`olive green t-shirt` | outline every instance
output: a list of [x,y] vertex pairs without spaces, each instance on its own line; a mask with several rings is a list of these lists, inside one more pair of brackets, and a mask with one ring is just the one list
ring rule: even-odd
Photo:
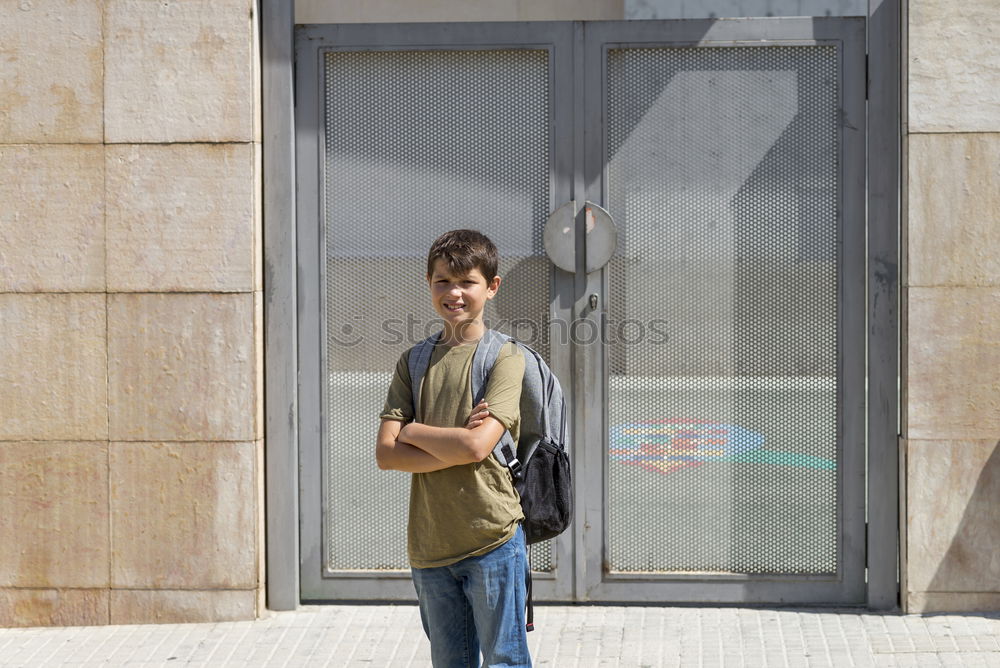
[[[509,471],[491,455],[480,462],[455,466],[432,472],[412,474],[408,528],[408,550],[411,566],[418,568],[446,566],[468,557],[484,554],[512,538],[523,515]],[[433,351],[428,369],[423,380],[417,419],[424,424],[440,427],[464,427],[472,410],[470,375],[475,344],[452,346],[438,344]],[[488,380],[485,397],[490,415],[502,423],[517,440],[520,426],[519,405],[525,359],[513,343],[503,345]],[[407,351],[399,359],[380,418],[409,422],[414,418]]]

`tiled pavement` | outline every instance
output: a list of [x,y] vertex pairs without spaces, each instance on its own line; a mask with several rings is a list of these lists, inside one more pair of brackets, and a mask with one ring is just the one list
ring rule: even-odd
[[[732,666],[736,667],[857,666],[965,666],[1000,667],[1000,614],[923,616],[881,615],[859,610],[626,607],[602,606],[537,606],[535,631],[528,636],[535,665],[565,668],[577,666]],[[254,622],[54,628],[0,629],[0,667],[91,666],[276,666],[429,666],[429,654],[415,606],[308,606],[294,612],[274,613]]]

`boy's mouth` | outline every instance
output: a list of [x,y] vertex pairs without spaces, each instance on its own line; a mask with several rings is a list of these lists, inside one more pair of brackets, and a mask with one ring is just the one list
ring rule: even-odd
[[454,304],[444,303],[444,307],[451,312],[456,312],[461,311],[464,307],[464,303],[458,303]]

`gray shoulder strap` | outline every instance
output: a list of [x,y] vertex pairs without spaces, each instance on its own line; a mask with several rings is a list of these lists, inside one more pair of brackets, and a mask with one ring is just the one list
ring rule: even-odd
[[[496,362],[502,346],[513,339],[494,330],[487,329],[479,343],[474,354],[470,379],[474,407],[484,398],[489,374]],[[517,445],[514,441],[509,431],[505,430],[500,439],[493,449],[493,456],[503,465],[508,468],[515,477],[519,477],[521,473],[521,464],[517,457]]]
[[522,350],[530,354],[532,358],[526,357],[526,363],[524,381],[522,393],[527,395],[532,399],[533,405],[539,406],[541,411],[541,421],[544,431],[544,435],[547,439],[551,437],[549,429],[549,401],[552,394],[554,378],[541,356],[536,351],[525,344],[520,343]]
[[408,359],[408,368],[410,376],[414,420],[419,422],[422,417],[419,412],[420,400],[419,402],[423,379],[428,369],[433,350],[441,335],[439,332],[418,343],[411,349]]
[[503,345],[510,339],[506,336],[494,330],[487,329],[478,344],[474,354],[470,376],[472,402],[473,408],[484,398],[488,376],[496,362]]

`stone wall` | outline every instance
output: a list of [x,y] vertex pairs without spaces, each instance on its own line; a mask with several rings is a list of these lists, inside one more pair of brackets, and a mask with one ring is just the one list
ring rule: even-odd
[[0,9],[0,345],[0,625],[90,624],[251,619],[263,605],[262,342],[258,166],[260,149],[255,3],[251,0],[5,0]]
[[[259,185],[260,135],[255,13],[253,0],[5,0],[0,28],[0,475],[0,626],[251,619],[263,606],[262,339]],[[908,90],[904,209],[903,442],[905,490],[903,604],[909,611],[1000,609],[1000,512],[1000,123],[1000,63],[995,0],[908,0]],[[466,17],[451,3],[349,2],[330,4],[299,0],[299,21],[612,19],[622,17],[622,1],[465,3]]]
[[997,0],[908,0],[908,121],[904,233],[906,241],[905,306],[903,361],[904,378],[903,433],[905,491],[903,605],[909,612],[1000,610],[1000,410],[1000,39],[997,35]]

